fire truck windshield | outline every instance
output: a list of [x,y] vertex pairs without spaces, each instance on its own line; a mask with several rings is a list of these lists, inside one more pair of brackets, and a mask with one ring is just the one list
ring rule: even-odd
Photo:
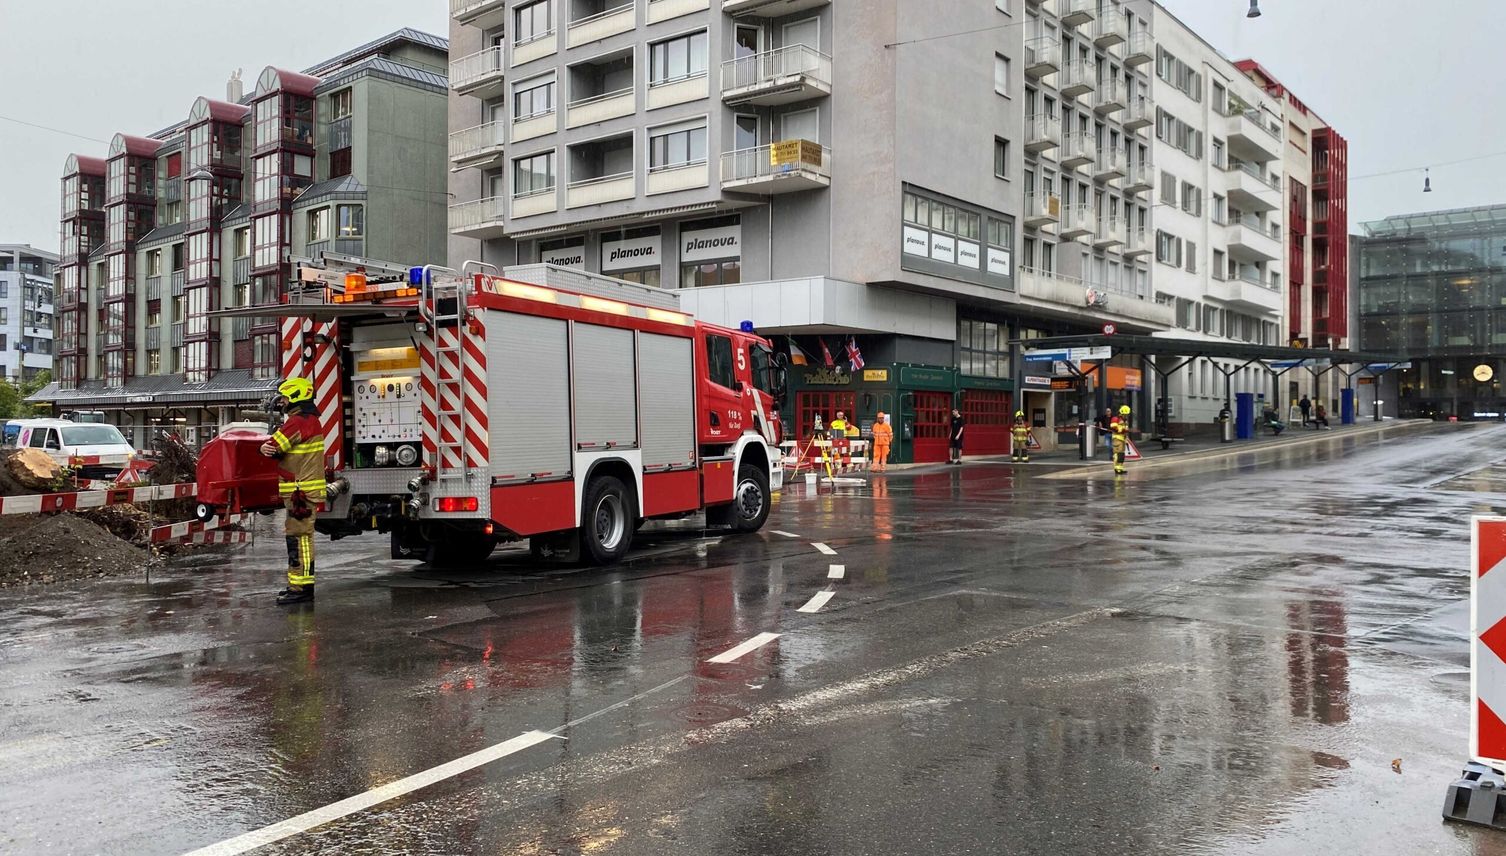
[[752,343],[749,347],[751,357],[753,382],[758,389],[778,399],[783,397],[783,367],[776,362],[772,350],[762,343]]

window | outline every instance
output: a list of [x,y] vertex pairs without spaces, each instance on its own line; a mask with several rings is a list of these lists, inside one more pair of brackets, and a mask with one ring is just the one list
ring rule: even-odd
[[184,265],[184,246],[181,242],[171,246],[171,258],[172,270],[175,272],[182,270]]
[[541,0],[543,1],[516,8],[514,18],[514,44],[522,44],[546,37],[554,33],[555,29],[553,0]]
[[1214,222],[1221,225],[1227,223],[1227,203],[1225,197],[1221,195],[1215,194],[1212,199],[1213,204],[1212,217]]
[[1013,249],[1014,223],[1000,220],[990,217],[987,221],[987,243],[992,246],[1004,249]]
[[175,324],[182,323],[186,315],[186,298],[182,294],[172,299],[172,322]]
[[347,147],[331,151],[329,155],[329,170],[328,174],[331,179],[350,175],[352,170],[352,149]]
[[1182,264],[1183,243],[1181,239],[1169,233],[1158,230],[1156,234],[1156,260],[1179,268]]
[[1169,83],[1195,101],[1202,102],[1201,74],[1158,45],[1157,52],[1156,73],[1159,78]]
[[721,386],[730,389],[734,388],[736,383],[734,371],[732,342],[729,337],[718,335],[706,335],[706,348],[708,375],[711,380]]
[[1010,174],[1009,169],[1010,144],[1008,140],[996,137],[994,143],[994,174],[999,178],[1008,179]]
[[147,373],[151,375],[159,374],[161,369],[161,352],[157,349],[147,350]]
[[[162,276],[162,254],[160,249],[150,251],[147,255],[147,276],[152,277]],[[0,297],[4,297],[3,289],[3,285],[0,285]]]
[[1191,241],[1185,241],[1185,268],[1188,273],[1197,273],[1197,244]]
[[1212,159],[1213,165],[1220,168],[1224,168],[1226,164],[1225,141],[1215,138],[1212,142]]
[[330,207],[322,207],[307,212],[308,224],[308,242],[324,241],[328,239],[330,234]]
[[552,151],[514,160],[513,192],[514,198],[552,191],[555,186],[555,153]]
[[1202,210],[1202,202],[1201,189],[1188,182],[1181,182],[1181,207],[1184,212],[1197,216],[1201,216]]
[[359,205],[337,205],[336,210],[337,232],[335,237],[344,238],[364,237],[364,207]]
[[234,250],[235,258],[244,258],[250,256],[250,226],[236,228],[234,231]]
[[1211,275],[1214,279],[1222,280],[1226,278],[1226,273],[1227,265],[1225,252],[1221,250],[1214,250],[1213,255]]
[[707,159],[707,128],[703,125],[695,127],[685,127],[650,130],[650,170],[661,169],[687,165],[705,163]]
[[994,68],[994,84],[996,92],[1001,95],[1008,96],[1009,92],[1010,59],[1001,54],[996,54]]
[[1171,173],[1163,170],[1161,173],[1161,191],[1160,200],[1162,204],[1175,206],[1177,203],[1177,178]]
[[514,120],[522,120],[535,116],[550,113],[555,110],[555,81],[553,77],[546,78],[537,78],[519,83],[514,90]]
[[161,320],[161,305],[160,301],[151,301],[148,305],[148,309],[146,317],[146,327],[155,327],[160,326]]
[[705,73],[707,68],[707,33],[704,31],[650,45],[650,85],[670,82]]
[[958,338],[960,353],[959,368],[963,374],[986,377],[1002,378],[1010,376],[1012,367],[1009,360],[1007,326],[1000,323],[962,318],[958,322],[959,327]]
[[330,98],[331,120],[337,120],[350,116],[352,111],[352,91],[349,87],[331,94]]
[[680,287],[695,287],[717,285],[738,284],[741,280],[740,276],[741,264],[739,259],[717,262],[710,262],[682,265]]

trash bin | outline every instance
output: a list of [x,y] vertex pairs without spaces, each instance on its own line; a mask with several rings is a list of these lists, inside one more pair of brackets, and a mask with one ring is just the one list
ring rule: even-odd
[[1227,408],[1223,408],[1220,412],[1215,421],[1219,423],[1220,439],[1222,443],[1229,443],[1234,441],[1235,437],[1235,427],[1232,415]]
[[1091,459],[1095,458],[1097,449],[1097,425],[1091,422],[1081,423],[1081,429],[1083,433],[1082,456],[1083,459]]

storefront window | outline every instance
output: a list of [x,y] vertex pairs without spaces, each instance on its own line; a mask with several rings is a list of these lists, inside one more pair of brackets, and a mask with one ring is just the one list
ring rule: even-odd
[[1007,344],[1007,324],[967,319],[959,319],[959,369],[963,374],[982,377],[1005,378],[1012,376],[1012,367]]
[[681,287],[695,287],[734,284],[741,282],[741,264],[739,259],[721,262],[709,262],[682,266]]

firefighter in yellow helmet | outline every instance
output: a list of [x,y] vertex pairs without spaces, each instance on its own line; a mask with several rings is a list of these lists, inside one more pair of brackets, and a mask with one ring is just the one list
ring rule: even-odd
[[1030,428],[1025,419],[1025,413],[1021,410],[1017,410],[1014,415],[1014,421],[1010,429],[1012,441],[1012,461],[1019,462],[1029,462],[1029,450]]
[[1118,414],[1112,418],[1110,424],[1113,462],[1115,474],[1125,474],[1127,470],[1124,464],[1128,438],[1130,409],[1129,405],[1123,405],[1118,409]]
[[313,546],[315,508],[326,499],[325,450],[323,432],[314,400],[314,389],[311,380],[301,377],[289,377],[278,386],[278,403],[286,413],[286,420],[261,448],[262,455],[279,459],[279,492],[286,510],[285,537],[288,553],[288,588],[278,595],[277,602],[282,605],[313,601],[315,574]]

